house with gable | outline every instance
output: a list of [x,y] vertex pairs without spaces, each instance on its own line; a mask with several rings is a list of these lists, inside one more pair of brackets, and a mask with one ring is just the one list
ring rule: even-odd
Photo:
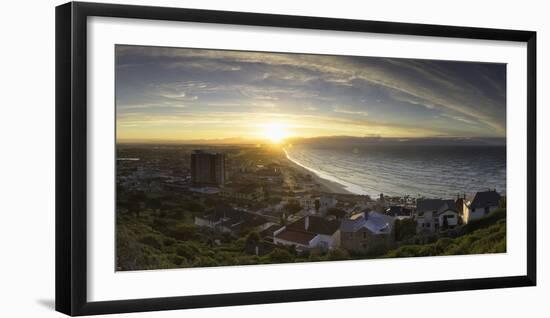
[[268,222],[265,217],[251,213],[234,209],[230,207],[218,206],[211,211],[210,213],[203,216],[195,216],[194,221],[195,225],[209,228],[217,232],[228,233],[237,236],[250,230],[261,231]]
[[315,248],[319,248],[323,250],[329,250],[340,246],[340,237],[339,222],[335,220],[330,221],[318,216],[307,215],[294,222],[275,231],[273,235],[273,243],[290,246],[293,245],[300,251],[307,250]]
[[499,208],[499,204],[502,198],[500,194],[494,190],[489,191],[477,192],[474,196],[472,200],[463,200],[463,217],[464,223],[468,223],[469,221],[481,218],[489,214]]
[[363,254],[387,249],[394,243],[394,224],[395,218],[385,214],[374,211],[364,212],[352,215],[347,219],[343,220],[340,227],[341,237],[341,247],[351,252]]
[[417,204],[415,217],[417,224],[417,233],[426,232],[436,232],[444,228],[452,228],[459,224],[459,214],[454,200],[432,199],[418,199]]

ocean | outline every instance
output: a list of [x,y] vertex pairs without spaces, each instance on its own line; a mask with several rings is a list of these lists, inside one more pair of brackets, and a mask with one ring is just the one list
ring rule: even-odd
[[452,146],[432,145],[412,146],[394,145],[332,146],[306,145],[296,145],[285,149],[288,159],[316,174],[320,177],[341,184],[347,191],[357,194],[367,194],[374,198],[381,194],[395,196],[405,196],[437,198],[455,198],[459,193],[468,195],[489,189],[495,189],[503,195],[506,190],[506,146],[485,146],[457,145]]

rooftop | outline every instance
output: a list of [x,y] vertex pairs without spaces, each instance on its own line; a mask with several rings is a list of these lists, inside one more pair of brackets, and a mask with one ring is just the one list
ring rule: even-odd
[[220,206],[214,209],[213,213],[212,213],[204,217],[212,222],[219,222],[223,225],[230,228],[234,229],[234,230],[247,228],[254,227],[258,226],[267,222],[267,219],[265,217],[251,213],[243,211],[239,211],[229,207]]
[[277,224],[273,224],[259,233],[261,237],[269,237],[273,236],[273,233],[281,228],[282,226]]
[[471,208],[482,208],[490,206],[498,206],[501,197],[499,193],[495,191],[485,191],[483,192],[477,192],[471,204],[470,205]]
[[309,232],[299,231],[286,228],[275,236],[276,238],[284,240],[291,242],[294,242],[303,245],[308,245],[311,240],[317,236],[317,234]]
[[382,234],[391,233],[394,222],[394,217],[380,213],[375,211],[372,211],[367,213],[365,218],[365,213],[356,214],[349,218],[342,221],[341,228],[342,232],[354,232],[358,231],[363,228],[367,229],[374,234]]
[[452,210],[456,211],[457,209],[454,200],[432,199],[417,199],[417,212],[422,213],[430,211],[442,212],[448,210]]
[[[323,218],[315,216],[306,216],[288,225],[286,228],[301,231],[305,231],[314,233],[319,234],[328,235],[332,235],[340,228],[340,223],[336,220],[328,221]],[[309,225],[307,229],[305,227],[306,218],[309,218]]]

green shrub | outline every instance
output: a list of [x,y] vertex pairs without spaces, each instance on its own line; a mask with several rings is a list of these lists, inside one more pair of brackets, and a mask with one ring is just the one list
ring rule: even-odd
[[333,249],[329,251],[327,255],[327,259],[331,261],[341,260],[345,260],[350,259],[349,253],[346,250],[342,249]]
[[148,234],[139,239],[139,242],[153,247],[160,250],[163,246],[163,244],[161,240],[158,236],[152,234]]
[[279,248],[275,248],[272,252],[267,255],[267,257],[270,261],[267,263],[286,263],[293,262],[294,260],[294,255],[291,254],[288,250]]
[[216,266],[220,265],[216,262],[216,260],[211,257],[206,256],[203,256],[196,258],[194,262],[193,263],[193,267],[209,267]]
[[198,245],[193,242],[186,242],[179,244],[176,249],[177,256],[178,255],[184,257],[188,260],[193,260],[195,257],[200,255],[200,249]]
[[168,247],[172,246],[178,242],[174,239],[170,237],[165,237],[163,241],[164,246],[166,246]]
[[402,246],[397,249],[388,252],[383,256],[384,258],[403,257],[428,256],[447,255],[481,254],[486,253],[499,253],[506,252],[506,222],[505,218],[506,214],[505,210],[500,209],[495,211],[486,217],[478,220],[473,221],[466,226],[463,232],[468,234],[453,238],[448,237],[440,238],[434,243],[419,245],[410,245]]
[[167,231],[169,235],[176,239],[182,241],[192,240],[192,239],[196,238],[197,230],[197,226],[193,224],[179,223],[173,228],[168,231]]

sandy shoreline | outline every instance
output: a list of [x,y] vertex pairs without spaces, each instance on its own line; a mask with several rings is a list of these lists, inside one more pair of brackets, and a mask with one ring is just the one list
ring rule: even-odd
[[308,169],[300,165],[292,160],[288,158],[288,154],[285,153],[287,157],[287,160],[291,166],[292,166],[298,171],[302,172],[302,173],[311,175],[313,179],[316,183],[320,185],[319,191],[324,192],[330,193],[347,194],[355,194],[345,189],[345,186],[331,180],[326,179],[321,177],[314,171]]

